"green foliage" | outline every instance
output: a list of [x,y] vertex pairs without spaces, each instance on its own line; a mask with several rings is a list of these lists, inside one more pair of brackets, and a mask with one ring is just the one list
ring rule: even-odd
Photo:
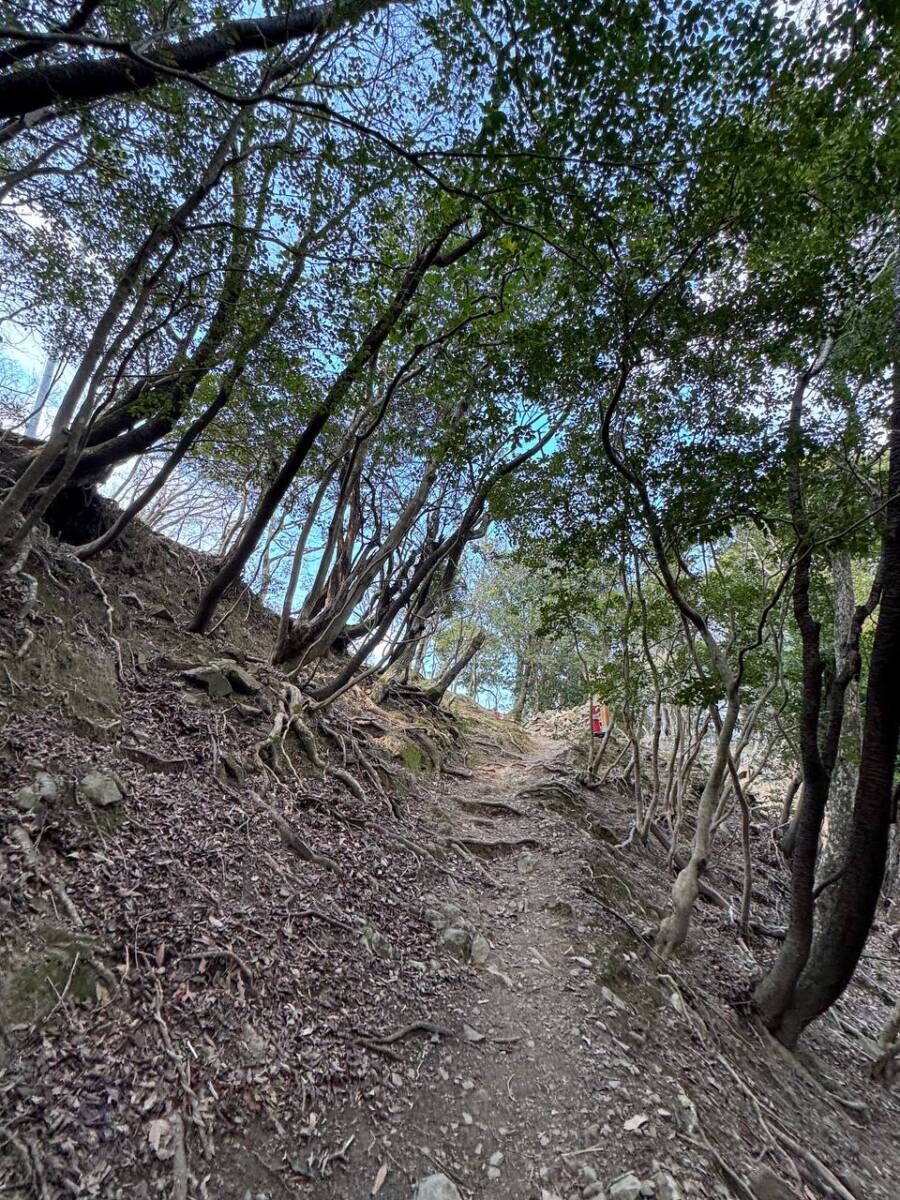
[[[723,661],[752,702],[775,681],[788,714],[797,651],[781,585],[797,540],[787,506],[787,472],[797,465],[814,546],[813,608],[830,620],[829,554],[839,548],[869,567],[881,535],[876,514],[885,489],[884,428],[900,154],[898,25],[878,6],[828,8],[819,22],[772,0],[676,0],[672,3],[468,0],[461,5],[389,5],[310,44],[224,61],[196,87],[170,76],[152,89],[66,111],[0,146],[14,201],[0,213],[0,315],[73,367],[89,344],[124,268],[153,232],[164,231],[111,329],[91,384],[102,417],[131,395],[133,424],[169,416],[176,435],[205,411],[235,370],[233,398],[192,449],[189,464],[233,504],[257,497],[391,304],[412,261],[449,221],[444,254],[483,234],[473,251],[425,275],[304,462],[276,519],[292,530],[354,421],[386,409],[365,439],[362,523],[378,539],[432,466],[436,484],[403,549],[420,550],[457,521],[497,466],[553,424],[557,431],[541,455],[488,490],[491,547],[464,560],[465,583],[430,646],[437,667],[476,626],[489,634],[471,683],[534,709],[603,695],[634,722],[653,700],[701,708],[723,698]],[[152,45],[234,14],[216,0],[98,7],[92,33]],[[802,439],[789,450],[784,431],[793,383],[830,337],[834,347],[807,400]],[[221,179],[176,233],[169,225],[220,149],[239,110]],[[266,101],[237,109],[208,89],[255,97],[278,81]],[[84,46],[53,45],[36,62],[77,61]],[[338,485],[333,485],[315,532],[326,531]],[[15,2],[9,19],[28,25],[33,13]]]

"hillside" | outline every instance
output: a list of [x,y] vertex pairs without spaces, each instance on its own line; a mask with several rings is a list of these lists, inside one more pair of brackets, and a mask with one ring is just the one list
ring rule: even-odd
[[[32,560],[36,594],[24,578],[4,582],[2,859],[2,1017],[0,1181],[10,1196],[193,1197],[407,1197],[421,1180],[420,1197],[549,1197],[872,1198],[898,1197],[897,1096],[867,1080],[873,1045],[899,982],[891,928],[877,929],[854,985],[795,1057],[745,1020],[735,980],[749,982],[769,953],[770,938],[741,943],[729,909],[702,902],[686,952],[675,964],[658,961],[647,939],[666,904],[671,878],[661,848],[629,840],[630,799],[613,779],[601,792],[581,785],[581,747],[520,729],[459,699],[439,711],[407,694],[392,704],[354,687],[319,722],[292,709],[287,679],[261,655],[273,617],[245,594],[210,636],[187,635],[180,626],[212,566],[207,559],[133,524],[117,554],[102,556],[92,571],[52,539],[40,540]],[[787,889],[766,826],[754,826],[754,918],[772,929],[783,924]],[[718,860],[709,882],[728,898],[738,890],[739,852],[735,846]]]

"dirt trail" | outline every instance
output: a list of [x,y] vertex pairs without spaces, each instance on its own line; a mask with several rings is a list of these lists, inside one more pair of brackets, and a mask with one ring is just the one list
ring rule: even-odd
[[[436,1171],[446,1173],[464,1194],[497,1198],[581,1195],[596,1180],[607,1185],[632,1168],[643,1181],[668,1163],[664,1143],[673,1136],[677,1087],[659,1066],[647,1078],[631,1059],[627,1038],[643,1039],[635,1012],[604,981],[627,972],[635,950],[600,934],[587,899],[595,837],[555,811],[552,782],[565,780],[569,747],[542,739],[516,760],[483,764],[470,780],[456,780],[435,802],[461,840],[523,844],[476,849],[484,868],[463,885],[450,878],[425,897],[437,925],[445,925],[445,940],[460,926],[481,934],[491,945],[486,962],[474,968],[471,988],[454,998],[451,1010],[427,1016],[462,1032],[464,1036],[423,1042],[414,1071],[417,1085],[406,1103],[359,1142],[369,1153],[327,1194],[349,1197],[369,1194],[359,1175],[373,1182],[382,1162],[389,1170],[378,1195],[408,1198],[413,1182]],[[644,1115],[639,1132],[623,1131],[625,1120]],[[522,816],[492,807],[499,802],[518,809]]]
[[535,738],[517,757],[494,756],[466,778],[443,783],[433,792],[433,823],[480,856],[436,882],[422,899],[444,945],[478,933],[484,938],[461,987],[436,958],[429,963],[433,1008],[416,1015],[452,1030],[454,1037],[408,1036],[397,1059],[396,1100],[382,1115],[358,1113],[346,1166],[314,1194],[347,1200],[374,1195],[409,1200],[417,1181],[438,1172],[452,1178],[464,1199],[507,1200],[636,1200],[640,1196],[668,1200],[750,1200],[745,1180],[754,1180],[754,1195],[776,1198],[898,1200],[900,1171],[892,1141],[900,1106],[895,1095],[868,1083],[866,1053],[881,1016],[873,997],[856,989],[804,1040],[803,1061],[785,1055],[742,1019],[733,1001],[735,978],[751,979],[764,945],[751,954],[719,907],[699,905],[689,943],[675,965],[660,963],[645,944],[666,903],[671,877],[657,849],[625,844],[631,818],[629,798],[589,793],[577,784],[570,746]]

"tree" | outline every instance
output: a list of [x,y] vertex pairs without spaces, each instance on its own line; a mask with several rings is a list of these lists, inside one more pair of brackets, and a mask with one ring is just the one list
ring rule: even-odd
[[[83,104],[112,96],[137,92],[173,78],[223,93],[199,77],[237,56],[271,52],[273,48],[319,38],[384,6],[389,0],[357,0],[307,5],[273,16],[221,21],[213,9],[211,30],[197,36],[186,36],[183,30],[160,29],[122,36],[112,28],[102,36],[91,36],[79,32],[89,21],[108,18],[99,1],[88,1],[66,25],[45,31],[2,27],[0,37],[14,42],[1,65],[9,67],[11,62],[36,57],[46,60],[37,66],[10,70],[0,77],[0,118],[20,118],[22,129],[34,125],[36,113],[46,122],[48,114],[43,111],[58,105]],[[302,59],[295,64],[279,63],[279,77],[301,67]],[[82,54],[66,56],[67,61],[51,61],[55,55],[77,48]],[[99,58],[82,53],[88,47],[108,52]],[[195,13],[193,23],[200,23],[208,14]],[[239,94],[233,99],[246,103]],[[260,81],[265,86],[265,70]]]

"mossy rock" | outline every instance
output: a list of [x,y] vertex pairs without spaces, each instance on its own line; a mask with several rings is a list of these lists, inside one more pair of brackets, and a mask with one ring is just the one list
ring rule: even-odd
[[399,750],[399,755],[408,770],[415,773],[422,772],[425,768],[425,757],[421,748],[413,740],[406,740],[402,744]]
[[8,965],[0,977],[0,1013],[5,1026],[34,1023],[43,1019],[65,993],[66,1003],[86,1003],[95,999],[98,976],[90,960],[97,948],[91,939],[54,926],[42,928],[42,945],[12,954]]
[[416,741],[409,737],[404,737],[391,734],[381,739],[383,745],[393,758],[400,760],[411,774],[417,774],[428,769],[430,762],[422,748]]

